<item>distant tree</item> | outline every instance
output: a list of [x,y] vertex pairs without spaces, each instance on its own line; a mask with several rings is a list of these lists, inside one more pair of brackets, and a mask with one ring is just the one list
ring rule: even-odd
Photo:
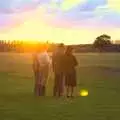
[[7,45],[7,51],[10,52],[11,48],[11,42],[12,41],[8,40]]
[[2,52],[4,52],[4,40],[1,40],[1,41],[0,45],[1,43],[0,50]]
[[99,36],[95,39],[95,40],[93,44],[93,46],[99,50],[101,53],[104,49],[104,48],[112,44],[111,40],[111,36],[104,34]]

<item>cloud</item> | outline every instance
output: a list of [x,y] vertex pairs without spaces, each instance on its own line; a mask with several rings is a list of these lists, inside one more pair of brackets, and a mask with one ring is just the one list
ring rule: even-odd
[[[48,39],[46,40],[52,39],[53,41],[57,41],[65,40],[65,42],[69,42],[73,40],[75,38],[76,42],[82,38],[86,41],[88,41],[92,39],[103,32],[109,31],[108,33],[112,35],[116,33],[112,31],[117,28],[120,27],[120,14],[113,9],[110,8],[108,4],[106,4],[106,0],[87,0],[80,3],[82,4],[75,2],[73,7],[70,1],[66,1],[66,3],[59,1],[63,6],[63,10],[59,3],[57,7],[52,6],[54,2],[49,0],[46,0],[46,2],[38,0],[34,4],[34,9],[28,10],[22,8],[26,8],[26,4],[29,3],[32,5],[32,0],[28,0],[24,2],[23,0],[18,0],[22,2],[19,5],[16,1],[17,5],[14,2],[14,6],[18,6],[18,7],[14,7],[14,10],[16,9],[15,8],[20,8],[22,12],[18,14],[17,12],[13,12],[9,14],[0,14],[0,27],[2,32],[4,27],[4,35],[1,31],[0,38],[3,39],[32,39],[30,40],[38,39],[36,40],[43,39],[43,40]],[[4,10],[9,8],[10,10],[10,4],[9,4],[5,7],[5,6],[1,9],[6,8]],[[65,9],[66,4],[67,5],[68,5],[67,9]],[[116,36],[118,37],[119,35],[118,33]],[[37,3],[37,2],[41,2],[40,3],[41,4]],[[88,36],[85,35],[88,34]],[[115,34],[114,37],[115,38]]]
[[84,3],[80,4],[79,4],[75,7],[71,9],[79,9],[79,11],[94,11],[98,6],[102,6],[107,4],[106,0],[86,0]]
[[[0,39],[13,40],[15,39],[20,40],[33,40],[31,41],[37,40],[46,41],[48,40],[54,42],[63,42],[67,44],[88,43],[92,43],[96,37],[97,36],[106,32],[111,35],[113,39],[118,39],[119,37],[119,31],[120,29],[116,30],[116,28],[111,29],[107,28],[98,28],[98,22],[96,21],[100,19],[101,18],[88,19],[80,21],[82,22],[77,21],[76,24],[72,21],[70,22],[66,28],[64,27],[56,27],[49,23],[49,21],[53,21],[55,25],[56,19],[53,18],[55,17],[54,15],[50,15],[46,16],[47,15],[43,13],[47,10],[43,7],[39,7],[39,8],[33,10],[25,13],[15,14],[14,15],[15,18],[20,18],[18,17],[24,18],[24,24],[22,24],[18,27],[15,27],[3,33],[0,33]],[[71,26],[72,22],[76,25],[78,25],[78,28],[71,28],[70,30],[70,24]],[[63,21],[65,20],[61,21],[61,24],[65,26],[68,21]],[[95,21],[96,22],[95,24],[97,27],[95,28],[94,29],[94,25],[92,29],[92,24],[93,26]],[[91,23],[91,28],[89,28],[89,26]],[[87,14],[87,12],[84,13]],[[87,30],[86,28],[87,26]],[[87,37],[86,35],[87,33]],[[78,22],[80,23],[77,23]]]
[[38,6],[49,2],[51,0],[0,0],[0,13],[5,13],[6,14],[10,13],[11,15],[11,13],[20,12],[24,12],[35,8],[38,7]]
[[[54,22],[52,22],[53,27],[55,23],[56,28],[57,26],[60,27],[70,27],[68,28],[72,27],[72,28],[77,26],[77,28],[82,26],[83,27],[90,27],[94,28],[99,27],[106,28],[110,28],[119,27],[120,25],[120,14],[115,12],[112,8],[111,10],[107,3],[106,5],[106,0],[101,0],[99,1],[97,0],[97,2],[93,1],[93,0],[88,0],[87,2],[87,6],[88,6],[88,2],[90,7],[91,5],[92,6],[90,11],[88,11],[89,6],[86,10],[85,9],[83,6],[83,3],[82,5],[80,4],[77,6],[67,11],[61,12],[59,13],[61,14],[57,14],[55,18]],[[83,9],[84,8],[84,10],[81,10],[81,5]],[[94,4],[92,4],[92,2],[94,2]],[[90,2],[91,1],[91,4]],[[50,23],[51,25],[51,22]]]
[[69,10],[79,4],[81,4],[85,2],[87,0],[63,0],[62,4],[60,5],[62,6],[60,6],[63,11]]
[[64,11],[57,14],[56,17],[58,17],[60,19],[65,19],[69,20],[80,21],[84,19],[88,19],[94,17],[95,17],[95,12],[97,7],[98,8],[100,6],[105,6],[106,4],[106,0],[96,0],[98,1],[92,0],[84,0],[78,4],[74,6],[70,9],[68,11]]
[[[27,11],[17,14],[19,13],[6,14],[2,14],[4,13],[0,14],[0,32],[4,32],[3,31],[5,32],[12,31],[10,30],[18,27],[25,23],[27,19],[28,20],[32,15],[34,19],[39,19],[37,18],[41,19],[45,17],[46,16],[45,13],[46,9],[43,7],[37,7],[37,9],[33,9],[32,11]],[[35,18],[34,16],[35,14]]]

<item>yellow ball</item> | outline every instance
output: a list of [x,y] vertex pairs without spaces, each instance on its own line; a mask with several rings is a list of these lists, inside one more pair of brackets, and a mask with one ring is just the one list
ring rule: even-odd
[[80,96],[88,96],[88,90],[83,89],[85,90],[80,90],[80,94],[79,92]]

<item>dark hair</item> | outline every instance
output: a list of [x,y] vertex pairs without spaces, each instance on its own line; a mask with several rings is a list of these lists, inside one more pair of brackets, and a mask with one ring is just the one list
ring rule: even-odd
[[68,46],[65,52],[65,54],[71,54],[73,49],[71,46]]
[[57,46],[60,48],[64,48],[64,45],[65,44],[61,43]]

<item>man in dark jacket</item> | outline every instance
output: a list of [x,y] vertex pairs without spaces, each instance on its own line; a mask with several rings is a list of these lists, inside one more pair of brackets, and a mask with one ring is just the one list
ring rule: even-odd
[[63,81],[64,77],[63,72],[63,68],[62,64],[64,53],[64,44],[60,44],[57,48],[55,52],[53,54],[52,59],[53,69],[55,77],[55,79],[53,91],[54,96],[60,96],[58,97],[62,96],[63,92]]

